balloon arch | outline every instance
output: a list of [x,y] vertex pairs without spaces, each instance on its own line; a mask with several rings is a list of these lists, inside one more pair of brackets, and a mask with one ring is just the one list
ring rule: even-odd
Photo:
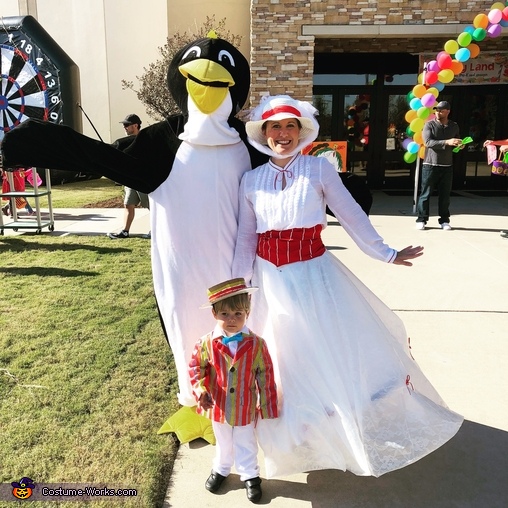
[[405,162],[409,164],[424,157],[425,148],[422,136],[422,131],[426,122],[434,118],[433,107],[436,103],[440,92],[463,70],[465,62],[478,56],[480,52],[480,48],[477,43],[482,41],[486,38],[494,38],[500,35],[503,27],[508,27],[508,0],[504,2],[497,2],[493,4],[488,14],[481,13],[475,16],[472,25],[466,26],[463,32],[459,34],[456,40],[448,40],[444,45],[444,50],[438,53],[434,59],[426,63],[423,72],[418,75],[418,82],[407,96],[410,108],[404,116],[409,125],[406,130],[407,137],[402,143],[405,152],[404,157]]

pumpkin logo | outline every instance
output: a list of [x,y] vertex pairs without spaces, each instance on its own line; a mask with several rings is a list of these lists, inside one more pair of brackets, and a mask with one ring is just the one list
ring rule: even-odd
[[26,499],[30,498],[32,494],[35,487],[33,480],[27,477],[22,477],[19,482],[12,482],[11,484],[13,488],[12,492],[13,496],[19,499]]

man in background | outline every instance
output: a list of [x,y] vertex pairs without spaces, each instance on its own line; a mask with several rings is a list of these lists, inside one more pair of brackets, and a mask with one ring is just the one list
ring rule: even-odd
[[[107,236],[112,239],[122,239],[129,238],[129,231],[135,216],[135,210],[136,206],[140,205],[144,208],[149,208],[149,202],[147,194],[137,191],[128,187],[124,187],[125,197],[124,195],[125,217],[125,221],[123,229],[118,233],[108,233]],[[134,114],[130,114],[121,122],[127,135],[126,137],[115,141],[114,145],[121,150],[129,146],[140,131],[142,122],[138,115]],[[146,236],[145,237],[150,239],[150,231]]]
[[438,192],[438,204],[439,224],[442,230],[451,230],[449,209],[453,175],[453,148],[458,147],[463,148],[462,139],[459,138],[459,128],[457,123],[449,119],[450,105],[448,101],[441,101],[434,107],[435,119],[426,122],[422,134],[425,147],[425,154],[422,167],[421,184],[421,191],[418,202],[417,209],[418,217],[416,223],[417,229],[424,230],[429,219],[430,196],[435,186]]

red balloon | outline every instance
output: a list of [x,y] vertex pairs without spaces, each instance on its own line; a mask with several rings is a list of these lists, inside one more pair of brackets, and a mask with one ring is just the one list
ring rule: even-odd
[[440,68],[443,69],[450,69],[452,65],[452,59],[450,55],[446,53],[442,54],[440,54],[437,58],[437,62]]
[[426,84],[432,85],[438,81],[438,73],[434,71],[427,71],[425,75],[425,78]]

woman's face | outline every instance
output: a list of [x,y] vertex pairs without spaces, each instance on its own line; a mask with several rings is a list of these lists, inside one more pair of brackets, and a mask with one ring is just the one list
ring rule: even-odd
[[263,132],[267,140],[267,143],[271,150],[280,155],[290,154],[298,145],[301,126],[298,120],[294,118],[285,119],[276,121],[267,121],[264,127]]

